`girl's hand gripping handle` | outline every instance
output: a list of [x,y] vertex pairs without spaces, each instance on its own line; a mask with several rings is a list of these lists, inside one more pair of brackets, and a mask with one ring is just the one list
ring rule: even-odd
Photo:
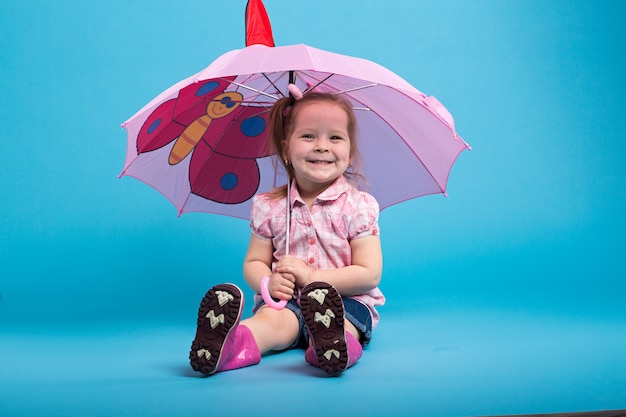
[[264,276],[261,283],[261,292],[263,299],[267,305],[275,309],[279,310],[285,307],[288,301],[289,300],[281,300],[277,302],[271,296],[269,292],[269,280],[270,280],[269,276]]

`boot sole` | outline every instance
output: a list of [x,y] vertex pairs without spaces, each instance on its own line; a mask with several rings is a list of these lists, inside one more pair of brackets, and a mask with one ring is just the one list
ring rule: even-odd
[[304,288],[300,298],[301,310],[311,338],[313,342],[313,346],[321,369],[331,376],[336,376],[340,374],[348,367],[348,353],[345,330],[344,308],[342,299],[336,289],[329,284],[321,282],[315,282]]
[[210,375],[216,372],[220,363],[223,347],[232,329],[236,327],[241,317],[243,306],[243,294],[237,286],[230,284],[221,284],[210,289],[202,299],[198,313],[196,336],[192,343],[189,357],[191,366],[195,371]]

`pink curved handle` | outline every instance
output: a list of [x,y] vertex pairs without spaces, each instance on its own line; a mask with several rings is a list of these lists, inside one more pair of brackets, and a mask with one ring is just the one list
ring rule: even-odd
[[275,309],[279,310],[285,307],[288,301],[286,300],[275,301],[271,296],[269,292],[269,276],[264,276],[261,283],[261,292],[263,299],[267,305]]

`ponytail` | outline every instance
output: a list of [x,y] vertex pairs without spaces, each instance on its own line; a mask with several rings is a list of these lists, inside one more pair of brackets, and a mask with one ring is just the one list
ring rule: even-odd
[[284,150],[288,135],[291,129],[291,109],[293,105],[293,99],[289,97],[283,97],[276,102],[271,108],[269,116],[269,143],[270,149],[276,156],[288,174],[289,183],[294,176],[293,168],[284,158]]

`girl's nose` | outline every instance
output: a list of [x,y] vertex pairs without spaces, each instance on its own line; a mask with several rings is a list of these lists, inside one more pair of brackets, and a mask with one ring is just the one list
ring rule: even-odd
[[315,152],[327,152],[328,150],[327,142],[326,139],[319,139],[316,143],[316,145],[314,149]]

